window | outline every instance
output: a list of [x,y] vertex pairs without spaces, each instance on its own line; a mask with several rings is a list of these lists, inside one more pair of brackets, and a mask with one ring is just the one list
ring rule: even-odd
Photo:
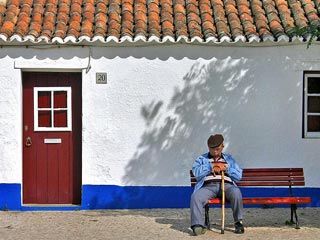
[[72,131],[71,120],[71,87],[34,87],[34,131]]
[[309,138],[316,138],[314,137],[320,138],[320,73],[305,73],[304,78],[304,137]]

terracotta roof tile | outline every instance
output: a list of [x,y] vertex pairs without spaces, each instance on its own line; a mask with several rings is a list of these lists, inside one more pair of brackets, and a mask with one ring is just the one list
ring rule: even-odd
[[227,18],[229,23],[231,32],[233,39],[235,39],[242,36],[243,32],[243,28],[240,21],[239,14],[236,3],[234,0],[228,0],[226,1],[225,2],[225,6]]
[[204,37],[205,40],[209,40],[213,38],[215,40],[217,39],[216,28],[214,24],[213,15],[213,11],[212,6],[210,0],[200,0],[199,2],[200,14],[202,25],[202,30]]
[[135,3],[133,7],[134,22],[135,32],[134,34],[137,36],[146,36],[147,34],[147,24],[148,20],[147,19],[147,15],[146,0],[135,0]]
[[162,37],[170,37],[174,38],[174,34],[173,15],[173,8],[172,1],[170,0],[161,0],[159,1],[161,9],[160,10],[160,21],[161,27]]
[[226,15],[224,5],[222,0],[212,0],[213,16],[214,21],[215,25],[216,25],[218,38],[222,39],[223,38],[230,38],[231,34],[230,33],[230,29],[227,20],[228,19],[224,16]]
[[7,0],[6,5],[0,5],[0,38],[1,44],[10,44],[13,38],[23,41],[29,41],[33,44],[43,41],[49,44],[56,42],[62,44],[70,41],[75,44],[85,41],[94,42],[98,39],[102,42],[107,44],[112,40],[116,42],[143,40],[144,41],[173,42],[183,40],[189,42],[208,42],[239,41],[250,42],[254,40],[259,41],[285,39],[289,39],[290,33],[294,27],[301,27],[311,24],[320,24],[320,0]]
[[4,18],[5,13],[7,9],[6,8],[5,6],[1,5],[0,6],[0,26],[2,26]]
[[186,9],[187,25],[189,34],[191,39],[197,37],[200,39],[204,38],[203,37],[202,34],[200,13],[199,9],[199,5],[197,0],[190,0],[186,2]]
[[263,8],[262,2],[259,0],[252,0],[251,3],[251,7],[256,28],[258,35],[263,38],[268,36],[272,38],[272,34],[270,32],[270,28],[268,24],[268,19],[267,19],[265,10]]
[[150,0],[148,6],[148,27],[149,37],[154,37],[159,38],[161,37],[160,14],[160,9],[159,5],[158,0]]
[[16,26],[15,33],[16,34],[20,36],[24,36],[27,33],[29,25],[31,18],[30,19],[31,12],[32,10],[30,5],[29,5],[26,4],[22,6],[20,12]]
[[182,1],[181,3],[176,2],[174,5],[173,10],[174,8],[174,24],[176,32],[176,36],[177,38],[181,37],[185,37],[188,38],[188,31],[187,26],[186,11],[185,6]]
[[[315,3],[313,1],[309,0],[301,0],[302,7],[304,11],[309,22],[313,24],[319,25],[319,19],[320,21],[319,14],[319,9],[317,10],[315,7]],[[316,0],[317,4],[318,7],[319,8],[319,2],[317,1]]]
[[278,9],[279,13],[283,28],[285,29],[285,32],[290,33],[290,31],[294,26],[294,20],[291,16],[291,12],[289,9],[288,5],[288,1],[284,0],[275,0],[276,5]]
[[133,5],[130,3],[126,3],[122,9],[122,23],[121,28],[122,36],[126,36],[133,37],[134,35],[133,30],[134,32],[134,26],[133,9]]
[[100,1],[101,2],[97,2],[96,7],[96,12],[94,20],[95,24],[94,29],[94,36],[103,37],[103,39],[106,35],[107,25],[107,8],[106,4]]
[[263,5],[266,12],[271,32],[276,39],[279,37],[284,34],[284,30],[281,24],[281,21],[279,17],[279,14],[276,8],[275,7],[275,2],[271,0],[265,0],[264,2],[263,0]]
[[258,36],[256,26],[253,19],[253,15],[250,8],[251,5],[250,4],[247,0],[236,0],[238,1],[238,5],[240,20],[242,24],[244,32],[246,37],[249,38],[256,36]]
[[0,32],[4,34],[7,38],[8,37],[14,34],[14,29],[18,19],[18,15],[20,11],[19,6],[19,1],[17,0],[9,0],[7,4],[7,10],[4,14],[3,22],[1,28],[0,27]]
[[300,2],[296,0],[290,0],[288,1],[290,8],[291,6],[293,16],[295,21],[296,25],[300,27],[304,27],[308,25],[307,18],[305,17],[305,13]]

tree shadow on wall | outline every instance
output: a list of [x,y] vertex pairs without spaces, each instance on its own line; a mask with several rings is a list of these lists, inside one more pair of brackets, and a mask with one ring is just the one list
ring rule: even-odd
[[[206,150],[206,140],[211,133],[223,133],[228,140],[231,133],[235,135],[234,129],[238,128],[236,119],[241,113],[242,106],[246,105],[250,96],[254,91],[254,78],[250,70],[255,63],[252,59],[241,58],[237,59],[227,58],[204,63],[197,61],[183,78],[184,85],[181,89],[177,88],[169,103],[165,105],[162,101],[155,100],[141,108],[141,113],[145,120],[145,129],[135,153],[126,167],[126,174],[123,180],[127,185],[148,185],[189,186],[189,171],[195,158]],[[226,140],[226,149],[230,141]]]

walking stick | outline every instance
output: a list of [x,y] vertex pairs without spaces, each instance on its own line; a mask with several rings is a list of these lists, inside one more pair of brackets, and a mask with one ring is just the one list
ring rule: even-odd
[[222,198],[222,207],[221,205],[222,210],[221,227],[221,234],[224,234],[225,216],[225,188],[224,175],[224,171],[221,171],[221,182]]

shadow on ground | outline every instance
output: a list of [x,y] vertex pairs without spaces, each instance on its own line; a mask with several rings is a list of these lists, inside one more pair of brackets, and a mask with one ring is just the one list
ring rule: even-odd
[[[139,224],[139,217],[149,218],[153,222],[163,225],[169,225],[171,229],[192,235],[192,232],[190,228],[190,213],[189,209],[145,209],[141,210],[121,210],[99,211],[100,215],[124,216],[136,216],[137,221],[136,224]],[[296,230],[294,225],[291,226],[286,224],[286,221],[290,220],[290,208],[273,208],[269,209],[255,208],[245,208],[245,218],[244,222],[245,228],[258,228],[291,229]],[[320,208],[298,208],[298,215],[301,228],[320,228]],[[221,223],[221,212],[220,208],[212,208],[210,211],[210,215],[211,229],[213,232],[220,233]],[[234,230],[231,208],[226,208],[225,232],[233,232]],[[90,215],[90,212],[85,213]]]

